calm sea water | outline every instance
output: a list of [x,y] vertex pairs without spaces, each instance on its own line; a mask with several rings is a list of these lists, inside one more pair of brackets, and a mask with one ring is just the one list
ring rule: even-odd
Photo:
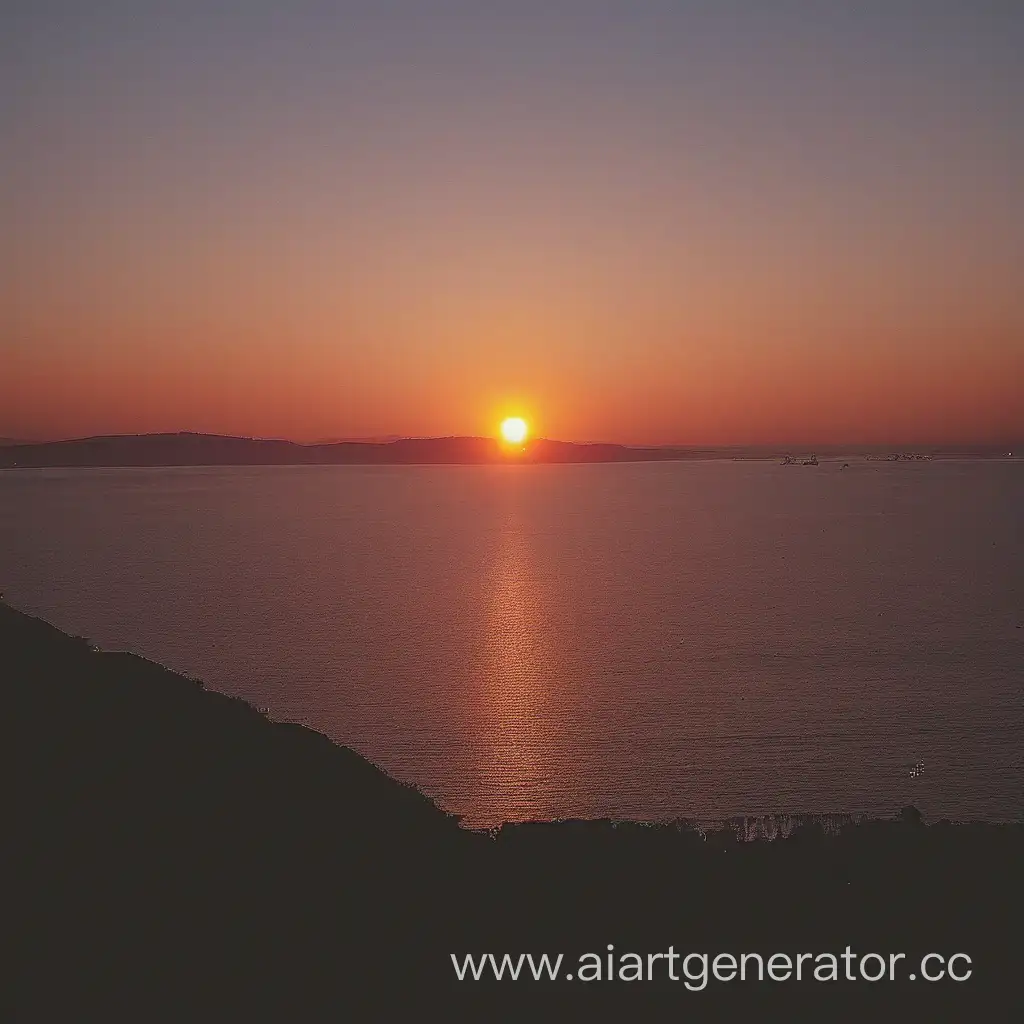
[[929,817],[1014,819],[1024,812],[1024,461],[825,464],[816,468],[742,462],[530,467],[318,467],[0,471],[0,583],[10,603],[106,647],[137,652],[344,742],[478,827],[509,819],[602,816],[644,819],[828,812],[886,814],[911,801]]

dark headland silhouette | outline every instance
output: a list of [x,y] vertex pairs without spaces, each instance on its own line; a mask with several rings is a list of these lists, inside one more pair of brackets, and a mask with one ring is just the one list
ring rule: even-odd
[[[742,446],[708,447],[660,446],[640,447],[606,443],[581,443],[535,438],[516,451],[489,437],[402,438],[380,441],[345,441],[304,444],[282,439],[265,439],[187,432],[171,433],[112,435],[30,443],[8,443],[0,446],[0,468],[256,465],[460,465],[526,463],[554,464],[671,461],[726,458],[769,459],[779,458],[779,446]],[[928,453],[990,457],[1005,456],[1007,449],[1002,446],[959,446],[927,449]],[[851,454],[856,451],[889,455],[888,447],[816,446],[825,455]]]
[[[16,854],[7,882],[20,898],[4,908],[14,970],[4,996],[15,1021],[594,1020],[866,1020],[1012,1020],[1019,1005],[1024,825],[925,824],[911,807],[889,821],[848,824],[832,835],[812,823],[774,841],[741,842],[734,831],[602,821],[512,825],[491,834],[470,833],[416,790],[400,785],[353,752],[302,726],[273,722],[251,706],[131,654],[107,653],[0,602],[0,666],[15,800],[5,817],[6,846]],[[567,974],[584,951],[606,955],[609,943],[620,951],[732,952],[863,952],[969,954],[973,972],[968,981],[710,981],[704,991],[691,991],[662,971],[654,981],[456,981],[450,954],[565,953]]]
[[407,438],[381,442],[353,441],[313,444],[302,444],[286,440],[249,438],[186,432],[177,433],[105,436],[0,447],[0,466],[25,467],[225,465],[436,464],[482,464],[510,462],[575,463],[667,460],[701,456],[701,451],[663,448],[634,448],[610,444],[580,444],[542,439],[530,440],[519,452],[502,446],[496,439],[480,437]]

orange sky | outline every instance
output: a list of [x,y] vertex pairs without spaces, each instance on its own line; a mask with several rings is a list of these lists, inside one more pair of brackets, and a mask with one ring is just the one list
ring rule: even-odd
[[8,231],[0,241],[7,291],[0,333],[0,436],[35,438],[181,429],[311,439],[357,436],[493,433],[502,414],[526,414],[536,433],[564,439],[693,444],[985,441],[1024,437],[1024,318],[1019,259],[1024,250],[1021,23],[997,3],[908,5],[809,15],[783,4],[771,19],[755,3],[637,5],[629,16],[595,5],[443,5],[427,20],[415,4],[347,5],[348,21],[310,5],[212,3],[142,4],[143,20],[128,21],[123,5],[19,15],[3,87],[18,98],[0,114],[14,157],[0,190]]

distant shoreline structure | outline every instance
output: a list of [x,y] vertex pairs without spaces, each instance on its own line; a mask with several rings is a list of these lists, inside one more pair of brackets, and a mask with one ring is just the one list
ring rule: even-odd
[[[0,468],[64,468],[281,465],[448,465],[573,464],[727,460],[777,460],[797,446],[634,446],[606,443],[580,443],[537,438],[512,454],[488,437],[401,438],[381,441],[347,441],[307,444],[284,440],[184,432],[151,434],[113,435],[0,446]],[[922,446],[895,450],[878,446],[819,446],[815,449],[824,459],[860,458],[869,461],[928,461],[934,458],[1006,458],[1014,449],[1004,445]],[[818,465],[818,455],[800,461],[787,454],[783,464]]]

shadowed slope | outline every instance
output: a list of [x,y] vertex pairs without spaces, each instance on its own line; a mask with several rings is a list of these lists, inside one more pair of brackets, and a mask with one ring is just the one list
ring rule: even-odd
[[[15,741],[14,878],[28,899],[24,917],[14,917],[17,1020],[138,1020],[484,1019],[523,1001],[539,1019],[702,1019],[720,1009],[781,1020],[856,1019],[869,1010],[878,1019],[960,1019],[979,1003],[994,1020],[1014,1001],[1022,903],[1018,883],[1023,847],[1021,826],[923,826],[909,809],[901,820],[850,826],[833,838],[810,826],[776,842],[740,843],[731,830],[705,835],[687,828],[590,821],[507,826],[495,838],[467,832],[419,793],[394,781],[352,752],[300,726],[274,723],[245,704],[132,655],[105,653],[0,603],[0,676]],[[698,993],[661,975],[654,982],[455,981],[450,953],[564,952],[567,974],[583,951],[605,951],[610,942],[619,951],[742,952],[857,951],[970,953],[975,974],[968,983],[714,982]]]

